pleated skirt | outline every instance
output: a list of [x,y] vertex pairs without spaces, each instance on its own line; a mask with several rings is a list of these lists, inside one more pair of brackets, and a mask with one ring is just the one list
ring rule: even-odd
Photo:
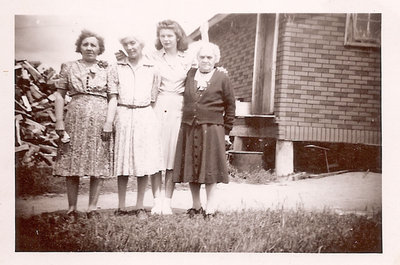
[[99,96],[87,95],[75,95],[67,106],[67,112],[64,119],[65,127],[65,131],[70,135],[70,142],[63,144],[61,143],[58,149],[57,158],[53,170],[53,175],[58,176],[90,176],[102,178],[107,178],[112,176],[113,155],[113,140],[105,141],[101,140],[101,135],[106,118],[108,105],[107,99]]
[[228,183],[229,180],[225,155],[225,140],[224,135],[225,131],[222,125],[205,124],[199,125],[190,125],[182,123],[179,135],[174,166],[174,174],[173,181],[177,183],[186,182],[192,182],[201,184],[222,183]]

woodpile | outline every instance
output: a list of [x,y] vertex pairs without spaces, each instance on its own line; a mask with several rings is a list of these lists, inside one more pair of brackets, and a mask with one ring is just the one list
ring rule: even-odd
[[15,151],[16,165],[29,167],[36,166],[50,166],[54,163],[57,152],[58,143],[58,136],[55,131],[55,123],[54,104],[55,98],[54,94],[56,90],[55,86],[58,76],[52,68],[45,67],[39,63],[31,63],[25,60],[15,62]]

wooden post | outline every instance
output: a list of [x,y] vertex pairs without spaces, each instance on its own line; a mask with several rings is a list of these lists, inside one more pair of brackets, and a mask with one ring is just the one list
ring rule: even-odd
[[294,172],[294,158],[293,143],[292,141],[284,140],[277,140],[276,145],[276,152],[275,167],[276,173],[278,177],[285,176],[286,176]]
[[201,37],[202,41],[209,42],[209,38],[208,31],[209,28],[208,21],[204,22],[200,27]]
[[275,72],[277,45],[279,17],[278,14],[257,14],[255,49],[253,75],[252,100],[252,114],[272,114],[274,107]]

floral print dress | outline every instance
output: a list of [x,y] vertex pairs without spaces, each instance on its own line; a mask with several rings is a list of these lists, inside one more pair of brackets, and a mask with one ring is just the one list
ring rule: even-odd
[[113,156],[113,140],[109,141],[102,141],[101,135],[106,118],[108,109],[107,96],[110,94],[117,94],[117,74],[115,69],[102,62],[89,67],[84,64],[81,60],[69,62],[62,65],[60,75],[60,79],[56,85],[58,89],[65,89],[72,98],[70,103],[68,103],[64,121],[65,125],[65,131],[70,135],[70,142],[66,143],[61,143],[58,150],[57,159],[53,171],[54,176],[91,176],[105,178],[112,176]]

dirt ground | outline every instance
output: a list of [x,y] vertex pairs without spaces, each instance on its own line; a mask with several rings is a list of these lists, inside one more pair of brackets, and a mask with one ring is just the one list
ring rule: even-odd
[[[233,183],[225,184],[218,184],[218,210],[222,212],[235,210],[258,209],[294,209],[298,207],[312,211],[331,210],[340,214],[348,213],[365,214],[375,213],[382,210],[382,174],[370,172],[352,172],[337,175],[293,181],[283,181],[266,185],[257,185]],[[67,209],[67,195],[54,195],[50,195],[25,198],[16,198],[16,216],[28,216],[45,212],[52,212]],[[173,213],[182,213],[191,207],[191,197],[189,189],[175,191],[172,202]],[[118,194],[108,193],[100,196],[98,204],[99,209],[116,209],[118,201]],[[88,203],[88,194],[78,196],[78,211],[85,211]],[[136,191],[129,191],[127,195],[127,206],[134,206],[136,199]],[[147,190],[145,197],[145,207],[150,210],[152,204],[152,197],[151,190]],[[203,204],[206,199],[204,187],[201,191]]]

